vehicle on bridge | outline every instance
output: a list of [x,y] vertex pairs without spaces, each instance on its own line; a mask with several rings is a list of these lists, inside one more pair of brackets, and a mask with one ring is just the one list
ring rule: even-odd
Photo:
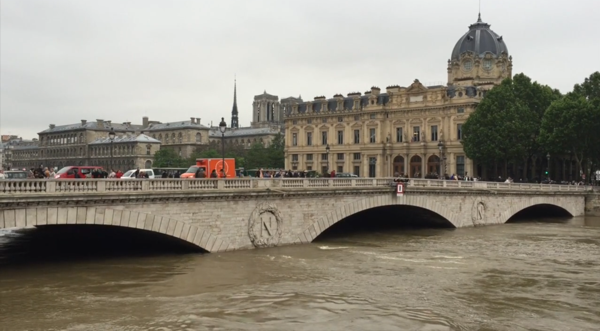
[[[221,158],[216,159],[198,158],[196,161],[196,165],[190,167],[186,172],[182,174],[180,178],[196,178],[195,174],[199,169],[203,169],[208,179],[214,169],[220,178],[222,177],[221,172],[223,165],[223,159]],[[224,167],[226,176],[228,178],[236,178],[235,159],[233,158],[224,158],[225,163]]]
[[[55,179],[64,179],[87,178],[92,178],[92,171],[97,170],[103,171],[103,168],[99,166],[66,166],[59,170],[55,175]],[[79,177],[76,177],[76,173],[77,173]]]
[[17,170],[12,170],[8,171],[4,171],[4,172],[0,178],[0,179],[13,180],[20,180],[27,179],[28,177],[28,173],[27,171]]
[[[129,170],[122,175],[120,179],[133,179],[137,178],[136,175],[136,173],[137,169],[131,169],[133,170]],[[152,169],[139,169],[139,170],[138,174],[143,172],[147,174],[148,176],[148,178],[152,179],[157,178],[155,175],[154,170]]]

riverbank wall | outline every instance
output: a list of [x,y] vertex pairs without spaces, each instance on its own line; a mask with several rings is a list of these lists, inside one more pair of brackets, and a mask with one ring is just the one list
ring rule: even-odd
[[590,194],[586,197],[585,211],[586,215],[596,216],[600,216],[600,191],[595,191],[594,193]]

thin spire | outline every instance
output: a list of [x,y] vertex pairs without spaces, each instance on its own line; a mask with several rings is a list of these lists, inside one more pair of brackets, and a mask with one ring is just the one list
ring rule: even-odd
[[232,128],[237,128],[239,127],[238,120],[238,116],[237,97],[237,80],[235,76],[234,77],[234,97],[232,110],[231,127]]
[[479,6],[478,21],[476,22],[480,23],[482,22],[481,15],[481,0],[479,0]]

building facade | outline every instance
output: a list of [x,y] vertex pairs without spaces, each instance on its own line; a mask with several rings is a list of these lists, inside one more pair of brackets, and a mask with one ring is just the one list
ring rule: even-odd
[[402,174],[412,177],[438,177],[443,174],[476,175],[482,170],[466,157],[461,142],[463,124],[489,89],[512,75],[512,61],[502,37],[490,30],[490,25],[481,21],[480,16],[477,22],[469,26],[469,31],[456,43],[447,66],[448,82],[446,86],[425,86],[415,79],[410,86],[389,86],[383,91],[375,86],[365,93],[353,92],[346,95],[337,94],[330,98],[319,96],[308,102],[291,99],[285,103],[285,168],[299,170],[314,170],[324,173],[332,171],[353,173],[362,177],[382,177]]
[[[94,165],[101,166],[105,169],[111,169],[125,171],[138,168],[147,169],[152,167],[154,154],[161,148],[161,142],[144,134],[134,135],[127,133],[116,136],[112,141],[107,137],[98,138],[90,143],[88,147],[90,156],[89,163]],[[111,147],[113,151],[111,155]]]

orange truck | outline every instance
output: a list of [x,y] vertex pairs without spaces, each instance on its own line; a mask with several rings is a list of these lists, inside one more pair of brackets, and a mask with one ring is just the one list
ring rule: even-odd
[[[192,166],[183,174],[181,174],[180,178],[195,178],[195,174],[199,168],[203,168],[208,179],[213,170],[216,170],[219,178],[222,178],[221,171],[223,167],[223,158],[197,158],[196,161],[196,165]],[[236,178],[235,163],[235,158],[225,158],[225,172],[227,178]]]

